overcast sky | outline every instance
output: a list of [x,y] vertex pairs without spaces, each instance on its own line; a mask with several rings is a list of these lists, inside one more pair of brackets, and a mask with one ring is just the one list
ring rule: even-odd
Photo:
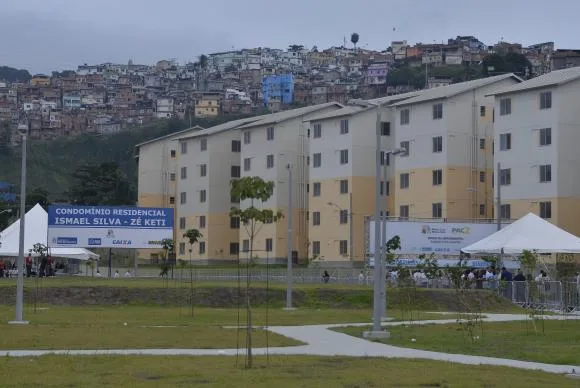
[[342,44],[345,36],[349,45],[350,33],[358,32],[360,36],[359,46],[382,50],[388,46],[390,41],[407,39],[408,43],[442,41],[457,35],[474,35],[488,45],[501,40],[526,44],[554,41],[557,48],[580,48],[576,24],[580,1],[576,0],[447,0],[289,0],[285,1],[267,0],[96,0],[0,0],[0,64],[27,69],[33,73],[76,68],[78,64],[112,62],[125,63],[131,58],[134,63],[153,64],[158,60],[175,58],[181,63],[194,59],[202,53],[253,47],[285,48],[290,44],[302,44],[309,49],[316,44],[320,49]]

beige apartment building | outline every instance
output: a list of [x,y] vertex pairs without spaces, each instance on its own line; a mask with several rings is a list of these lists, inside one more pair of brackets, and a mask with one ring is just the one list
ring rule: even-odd
[[496,178],[495,189],[501,188],[501,200],[500,217],[506,219],[517,219],[531,212],[536,214],[575,235],[580,235],[580,153],[577,148],[580,143],[580,111],[577,104],[580,99],[580,68],[576,67],[551,72],[510,87],[499,89],[493,93],[495,97],[495,160],[500,163],[499,186]]
[[[156,207],[175,208],[175,201],[177,178],[178,158],[177,145],[174,141],[182,136],[186,136],[204,130],[199,125],[191,128],[135,145],[135,153],[138,166],[138,206],[143,207]],[[139,250],[137,255],[139,259],[155,260],[161,257],[161,253],[157,250]]]
[[408,155],[394,157],[394,215],[402,218],[463,220],[488,219],[493,217],[493,114],[494,100],[489,94],[497,90],[517,84],[522,80],[512,74],[507,74],[425,90],[419,95],[391,105],[395,115],[394,126],[394,144],[408,149]]
[[[308,120],[309,132],[309,237],[310,245],[309,256],[329,261],[364,261],[366,249],[365,242],[365,218],[375,215],[375,202],[377,122],[380,119],[381,143],[382,152],[380,192],[382,205],[381,214],[386,216],[392,212],[393,199],[390,193],[389,178],[392,174],[390,166],[390,158],[385,157],[385,152],[395,148],[391,128],[393,117],[388,105],[419,95],[419,93],[407,93],[369,101],[359,101],[342,109],[316,115]],[[385,172],[388,179],[385,183]]]
[[[237,128],[241,133],[241,150],[240,160],[242,177],[251,176],[258,176],[267,181],[275,182],[274,195],[264,203],[255,203],[254,206],[281,211],[287,217],[275,223],[263,225],[254,242],[253,259],[280,261],[286,261],[288,232],[287,224],[289,181],[288,164],[292,169],[293,258],[307,258],[308,250],[308,213],[309,209],[308,198],[308,126],[305,122],[315,115],[322,114],[344,108],[339,103],[326,103],[263,116],[258,120]],[[239,230],[239,238],[242,243],[240,257],[249,258],[250,238],[244,227]],[[242,201],[241,207],[250,207],[250,200]]]
[[[175,139],[179,155],[177,173],[175,229],[176,233],[175,243],[177,259],[191,260],[210,262],[216,260],[237,260],[239,251],[239,235],[240,223],[238,219],[234,219],[229,216],[230,209],[240,203],[230,196],[230,181],[241,176],[240,157],[241,147],[239,127],[260,119],[259,117],[232,121]],[[194,246],[191,253],[188,240],[182,236],[189,229],[197,229],[204,235],[200,242]]]

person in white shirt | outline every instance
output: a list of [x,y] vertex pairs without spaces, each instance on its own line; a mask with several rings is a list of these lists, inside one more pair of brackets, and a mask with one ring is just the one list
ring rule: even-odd
[[363,271],[360,271],[358,278],[360,284],[363,284],[365,280],[365,276]]
[[129,270],[128,269],[124,275],[125,278],[131,277],[132,276]]
[[117,269],[114,275],[114,278],[119,278],[120,276],[119,272]]
[[95,277],[102,277],[102,276],[99,270],[97,270]]

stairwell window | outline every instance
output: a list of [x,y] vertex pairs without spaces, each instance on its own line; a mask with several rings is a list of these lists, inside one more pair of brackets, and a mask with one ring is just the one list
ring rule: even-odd
[[433,120],[438,120],[443,118],[443,105],[442,103],[438,103],[433,105]]
[[551,145],[552,143],[552,137],[551,128],[543,128],[539,130],[540,140],[540,146],[544,146]]
[[250,241],[248,239],[244,239],[242,242],[242,248],[243,252],[248,252],[250,247]]
[[201,166],[200,164],[200,177],[206,177],[207,175],[207,166],[206,164],[202,164]]
[[500,134],[500,150],[502,151],[511,150],[512,146],[511,137],[511,133],[503,133],[505,134]]
[[274,127],[268,127],[266,131],[267,142],[268,141],[273,141],[274,139]]
[[344,119],[340,121],[340,134],[348,134],[349,132],[349,123],[348,119]]
[[314,139],[319,138],[321,138],[321,124],[319,123],[317,123],[313,125],[313,137]]
[[443,144],[443,138],[442,136],[432,137],[432,149],[433,153],[438,153],[442,152]]
[[237,140],[232,140],[231,147],[231,151],[235,153],[237,153],[241,152],[241,141]]
[[237,242],[230,242],[230,255],[235,255],[239,254],[239,243]]
[[206,217],[207,216],[203,215],[199,217],[199,228],[202,229],[206,228]]
[[233,229],[240,229],[240,217],[230,217],[230,228]]
[[410,121],[410,113],[409,109],[402,109],[400,112],[400,125],[409,125]]
[[245,158],[244,161],[244,171],[250,171],[251,167],[251,158]]
[[546,109],[550,109],[552,106],[552,92],[550,91],[546,91],[548,92],[544,92],[540,93],[540,108],[541,110]]
[[267,238],[265,241],[265,248],[266,252],[272,252],[273,250],[273,239],[271,238]]
[[321,153],[314,153],[313,156],[313,168],[317,168],[321,167]]
[[186,228],[186,218],[184,217],[180,217],[179,224],[181,230],[187,229]]
[[433,203],[432,206],[432,218],[442,218],[442,203]]
[[485,216],[485,204],[480,204],[479,207],[479,212],[480,216]]
[[317,256],[320,255],[320,241],[313,241],[312,244],[312,252],[313,256]]
[[180,172],[180,179],[183,180],[187,179],[187,167],[181,167]]
[[511,169],[507,168],[509,169],[501,169],[500,172],[500,184],[501,186],[510,185],[511,183]]
[[251,142],[251,132],[247,131],[243,133],[243,138],[244,144],[250,144]]
[[348,180],[346,179],[340,181],[340,194],[348,194],[349,190]]
[[511,114],[511,98],[504,98],[500,99],[500,115],[502,116]]
[[320,218],[320,212],[318,211],[316,211],[312,213],[313,225],[314,226],[319,226],[321,221]]
[[340,150],[340,164],[343,165],[348,164],[349,160],[348,155],[348,150]]
[[539,168],[539,179],[540,183],[544,183],[551,182],[551,165],[540,165]]
[[381,136],[390,136],[391,130],[390,122],[381,122]]
[[442,170],[440,169],[436,170],[433,170],[432,173],[432,184],[433,186],[437,186],[442,185]]
[[321,195],[321,183],[319,182],[314,182],[313,185],[313,196],[316,197],[320,197]]
[[339,254],[345,256],[343,255],[347,255],[348,247],[348,241],[346,240],[340,240],[339,245]]
[[551,202],[549,201],[545,201],[547,202],[541,202],[539,203],[540,211],[540,217],[546,219],[551,219]]
[[182,155],[187,154],[187,142],[184,141],[180,143],[181,151],[181,153]]
[[206,250],[206,242],[202,241],[198,243],[199,245],[199,254],[201,255],[205,254]]
[[200,141],[200,151],[207,151],[207,138],[202,138]]
[[346,210],[342,209],[344,210],[340,210],[339,215],[339,223],[342,224],[347,224],[348,222],[348,210]]
[[180,195],[180,204],[186,204],[187,200],[187,197],[186,192],[181,192]]
[[509,204],[502,204],[500,208],[500,217],[501,219],[510,220],[511,218],[511,205]]
[[240,166],[231,166],[231,178],[240,178],[241,174],[241,170]]
[[408,141],[403,141],[401,142],[400,143],[400,148],[404,149],[406,152],[400,154],[399,157],[406,157],[410,155],[410,142]]
[[399,215],[400,219],[408,219],[409,217],[409,206],[407,205],[401,205],[399,209]]
[[266,160],[266,168],[269,169],[273,168],[274,166],[274,155],[267,155]]
[[409,187],[409,173],[401,173],[400,176],[400,189],[408,189]]

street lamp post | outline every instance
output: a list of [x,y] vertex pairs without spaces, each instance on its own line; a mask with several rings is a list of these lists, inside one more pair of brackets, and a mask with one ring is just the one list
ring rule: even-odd
[[23,301],[24,297],[23,293],[24,277],[24,256],[25,234],[25,220],[26,188],[26,184],[27,134],[26,132],[22,132],[22,145],[21,176],[20,199],[20,219],[19,242],[19,254],[17,264],[18,273],[17,278],[16,312],[15,320],[8,323],[12,324],[28,324],[28,322],[23,320]]
[[[349,193],[349,208],[348,212],[349,232],[349,256],[351,263],[354,259],[353,248],[354,247],[353,238],[354,231],[353,226],[353,222],[352,193]],[[327,205],[336,207],[340,212],[347,210],[342,208],[335,203],[331,202],[327,202]]]
[[292,220],[292,167],[290,163],[287,164],[288,174],[288,208],[287,225],[288,229],[287,246],[287,279],[286,302],[286,306],[285,310],[293,310],[292,303],[292,236],[292,227],[293,229]]

